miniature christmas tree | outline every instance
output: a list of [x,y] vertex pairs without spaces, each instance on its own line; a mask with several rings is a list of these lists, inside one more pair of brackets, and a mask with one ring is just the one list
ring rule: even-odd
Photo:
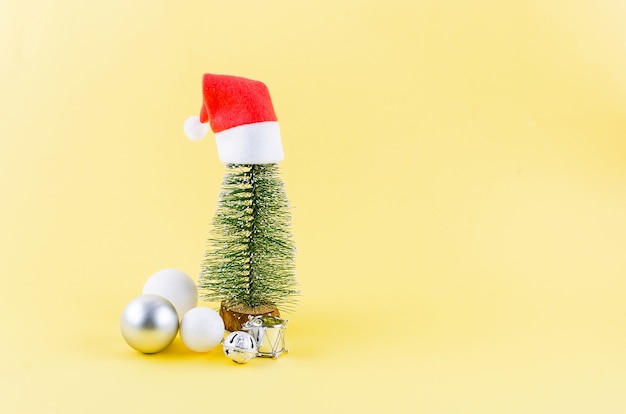
[[284,158],[279,128],[267,88],[262,82],[232,76],[205,74],[203,78],[203,102],[200,117],[191,117],[185,124],[185,133],[193,140],[201,139],[208,130],[207,121],[215,133],[220,160],[227,166],[212,226],[208,249],[199,275],[199,286],[205,300],[222,302],[220,312],[228,331],[239,330],[250,316],[266,315],[279,316],[279,309],[288,309],[295,304],[295,250],[291,235],[291,216],[283,182],[279,175],[279,168],[276,163]]

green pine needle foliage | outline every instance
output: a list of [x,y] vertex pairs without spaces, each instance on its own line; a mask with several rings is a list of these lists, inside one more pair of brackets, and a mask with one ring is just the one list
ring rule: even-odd
[[295,275],[295,246],[292,240],[291,227],[291,215],[287,198],[277,164],[247,165],[229,164],[225,174],[208,242],[208,249],[203,262],[199,282],[199,287],[205,300],[212,301],[222,301],[231,306],[243,305],[253,307],[264,305],[274,305],[283,310],[288,310],[294,305],[297,294]]

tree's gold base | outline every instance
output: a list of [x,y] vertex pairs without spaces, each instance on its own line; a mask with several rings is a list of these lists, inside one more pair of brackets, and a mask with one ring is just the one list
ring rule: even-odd
[[265,315],[280,317],[279,309],[275,306],[269,305],[262,305],[254,308],[242,305],[230,306],[222,302],[221,304],[219,313],[224,322],[226,330],[232,332],[241,330],[242,326],[251,318],[258,316],[267,316]]

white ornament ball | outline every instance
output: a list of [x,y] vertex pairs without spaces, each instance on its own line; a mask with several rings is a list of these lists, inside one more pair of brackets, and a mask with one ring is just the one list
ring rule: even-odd
[[124,309],[120,322],[121,333],[126,342],[132,347],[138,351],[145,353],[156,353],[166,348],[175,339],[178,329],[179,323],[176,311],[171,303],[166,299],[157,295],[142,295],[132,300]]
[[185,134],[190,140],[195,141],[200,141],[205,137],[208,132],[209,128],[209,123],[201,123],[198,116],[190,116],[184,123],[183,127]]
[[143,289],[143,294],[152,294],[161,296],[170,301],[176,310],[179,321],[191,309],[197,307],[198,297],[198,293],[196,285],[192,279],[185,273],[176,269],[163,269],[153,274],[146,282]]
[[197,352],[206,352],[216,347],[223,339],[225,328],[224,323],[219,314],[210,308],[202,307],[198,307],[188,311],[183,317],[180,329],[180,335],[183,342],[190,350]]

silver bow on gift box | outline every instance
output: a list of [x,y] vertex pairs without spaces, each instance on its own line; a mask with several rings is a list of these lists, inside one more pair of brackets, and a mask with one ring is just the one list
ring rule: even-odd
[[268,316],[257,316],[250,319],[243,325],[242,330],[247,332],[253,337],[256,342],[257,348],[257,357],[267,357],[276,358],[283,353],[289,352],[285,347],[285,332],[287,321],[277,317],[266,315]]

